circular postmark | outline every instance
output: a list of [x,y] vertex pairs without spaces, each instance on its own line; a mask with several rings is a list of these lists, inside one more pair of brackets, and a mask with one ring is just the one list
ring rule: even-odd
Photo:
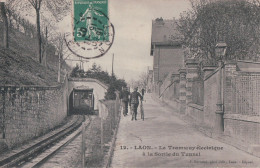
[[110,21],[107,15],[100,10],[92,8],[92,14],[89,14],[88,8],[85,13],[80,13],[77,17],[73,16],[74,22],[73,33],[67,32],[64,36],[65,44],[72,53],[77,56],[86,59],[93,59],[98,58],[104,56],[108,52],[112,45],[114,41],[115,36],[115,32],[114,25]]

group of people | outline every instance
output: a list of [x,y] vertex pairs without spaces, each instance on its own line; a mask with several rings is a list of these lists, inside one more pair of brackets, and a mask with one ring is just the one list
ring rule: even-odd
[[132,120],[137,120],[137,111],[139,104],[139,98],[141,102],[143,100],[144,92],[146,90],[142,89],[141,91],[142,95],[138,92],[138,87],[135,87],[133,92],[131,94],[128,90],[127,87],[124,87],[122,92],[121,95],[122,104],[123,108],[123,114],[125,117],[128,113],[128,104],[130,107],[130,111],[131,109],[132,113],[135,113],[132,116]]

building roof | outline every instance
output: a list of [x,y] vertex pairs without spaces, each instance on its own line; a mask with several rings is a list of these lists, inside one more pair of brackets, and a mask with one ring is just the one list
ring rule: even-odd
[[152,56],[155,45],[158,46],[180,46],[182,41],[182,37],[183,37],[180,33],[177,28],[177,23],[178,21],[174,19],[170,20],[165,20],[161,18],[158,18],[152,21],[152,27],[151,44],[151,48],[150,55]]
[[165,45],[180,44],[181,40],[182,37],[180,33],[177,29],[177,20],[173,19],[171,20],[163,20],[162,18],[158,18],[152,21],[152,32],[151,43],[157,45],[163,44]]

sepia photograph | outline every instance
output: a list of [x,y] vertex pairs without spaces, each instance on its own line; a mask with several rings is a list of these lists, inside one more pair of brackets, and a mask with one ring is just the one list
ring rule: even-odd
[[260,167],[260,0],[0,0],[0,168],[87,168],[92,167],[119,168],[166,167],[173,168],[188,167],[192,168],[209,167],[246,167],[255,168]]

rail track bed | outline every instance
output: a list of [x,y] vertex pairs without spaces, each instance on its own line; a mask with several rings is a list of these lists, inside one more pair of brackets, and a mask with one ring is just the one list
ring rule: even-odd
[[[57,152],[58,150],[71,141],[77,136],[81,133],[81,129],[79,129],[79,128],[84,120],[83,116],[74,116],[73,117],[68,123],[61,127],[45,135],[34,140],[27,145],[25,145],[19,148],[20,149],[13,150],[8,153],[1,156],[0,157],[0,166],[1,168],[10,167],[38,167],[51,156]],[[86,128],[90,123],[91,119],[87,116],[85,123],[86,121]]]

